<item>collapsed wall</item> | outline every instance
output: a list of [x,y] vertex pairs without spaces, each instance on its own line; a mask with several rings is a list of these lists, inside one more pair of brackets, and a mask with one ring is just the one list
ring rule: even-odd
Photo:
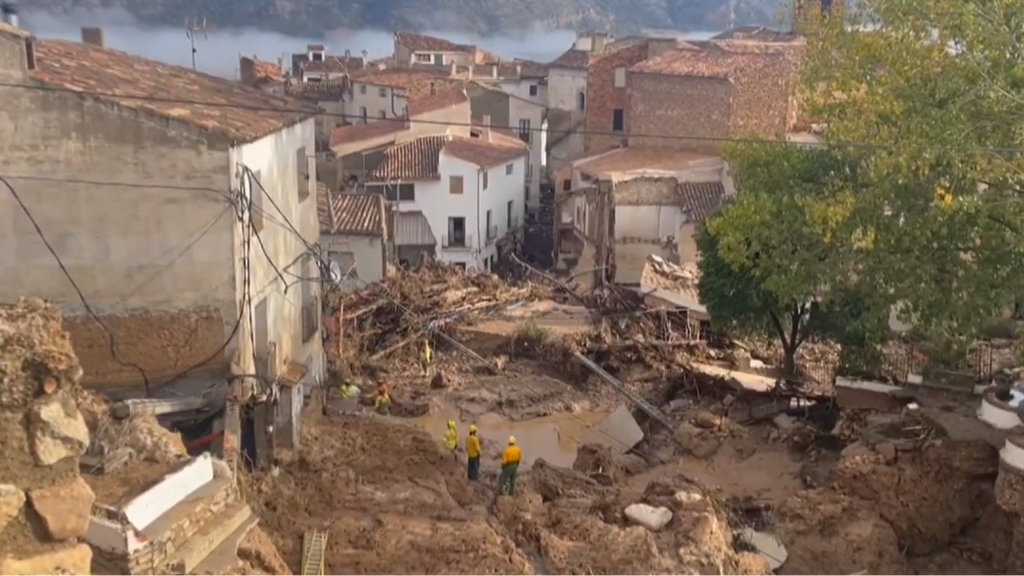
[[38,299],[24,299],[16,304],[0,306],[0,453],[5,457],[0,471],[0,574],[90,574],[91,548],[79,540],[86,532],[95,495],[79,474],[79,458],[89,446],[89,430],[74,401],[82,371],[62,325],[60,311]]

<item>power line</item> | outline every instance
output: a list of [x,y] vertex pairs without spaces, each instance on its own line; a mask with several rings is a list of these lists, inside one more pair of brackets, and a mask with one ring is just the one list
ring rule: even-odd
[[[322,111],[314,111],[307,108],[288,108],[251,106],[231,103],[142,95],[129,95],[106,92],[82,90],[53,86],[0,82],[0,87],[51,92],[60,92],[100,98],[198,106],[292,115],[305,114],[361,121],[362,115]],[[679,135],[605,131],[583,129],[571,131],[576,134],[621,138],[626,137],[695,142],[795,146],[806,146],[809,144],[782,139],[763,139],[724,137],[685,136]],[[827,142],[821,143],[834,147],[886,150],[897,149],[904,150],[991,153],[1012,153],[1024,151],[1024,147],[939,146],[904,144],[884,144],[852,141],[848,142]],[[455,127],[480,128],[479,123],[435,120],[415,118],[383,118],[376,121]],[[540,127],[521,128],[517,126],[491,126],[515,132],[544,132]]]

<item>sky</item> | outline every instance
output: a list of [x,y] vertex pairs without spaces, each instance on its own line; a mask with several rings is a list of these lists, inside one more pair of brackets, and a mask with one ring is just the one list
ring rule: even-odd
[[[238,60],[240,54],[257,56],[265,60],[273,61],[291,54],[303,52],[308,43],[324,43],[329,54],[342,55],[346,49],[358,56],[365,49],[371,59],[391,55],[393,44],[391,32],[372,30],[335,30],[320,38],[301,38],[253,29],[218,29],[211,26],[204,37],[196,39],[196,64],[200,71],[230,78],[237,78]],[[151,27],[140,24],[128,13],[120,9],[91,10],[58,15],[22,10],[20,26],[31,31],[38,37],[80,41],[82,26],[98,26],[104,28],[107,47],[178,65],[191,66],[190,42],[183,27]],[[537,28],[503,36],[478,37],[464,33],[439,30],[426,33],[443,37],[458,43],[475,44],[504,58],[518,57],[548,62],[572,45],[575,35],[572,31]],[[690,38],[706,37],[712,33],[695,33],[685,35]]]

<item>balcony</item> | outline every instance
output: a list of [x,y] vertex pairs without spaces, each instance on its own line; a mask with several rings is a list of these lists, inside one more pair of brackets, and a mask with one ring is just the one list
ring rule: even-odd
[[473,239],[472,235],[444,235],[442,238],[442,248],[446,250],[469,250],[473,245]]
[[303,343],[308,342],[318,333],[320,318],[320,311],[317,299],[315,297],[301,307],[302,334],[302,339]]

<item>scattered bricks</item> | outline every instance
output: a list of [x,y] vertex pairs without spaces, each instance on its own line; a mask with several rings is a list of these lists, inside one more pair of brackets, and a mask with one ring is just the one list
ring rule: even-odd
[[1024,472],[1001,461],[995,484],[995,493],[997,502],[1001,508],[1009,512],[1020,514],[1024,513]]
[[90,514],[95,495],[87,483],[80,476],[65,484],[39,489],[30,490],[29,495],[33,508],[40,517],[51,538],[56,541],[84,536],[88,528]]

